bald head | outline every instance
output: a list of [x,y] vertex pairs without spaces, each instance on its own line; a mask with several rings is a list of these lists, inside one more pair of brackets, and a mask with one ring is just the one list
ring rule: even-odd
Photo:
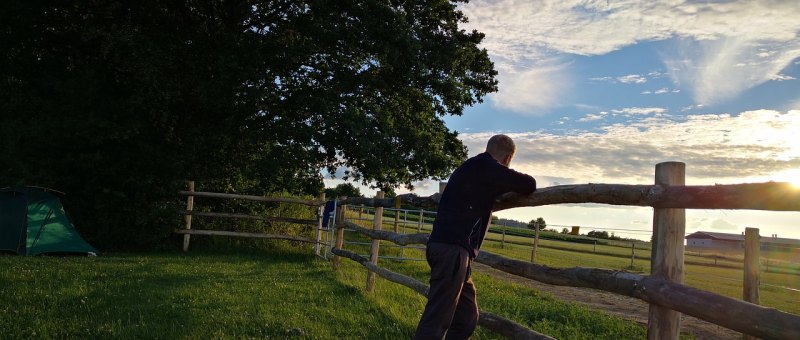
[[511,138],[503,134],[499,134],[491,137],[487,143],[486,152],[490,154],[493,158],[505,166],[509,166],[516,150],[515,144]]

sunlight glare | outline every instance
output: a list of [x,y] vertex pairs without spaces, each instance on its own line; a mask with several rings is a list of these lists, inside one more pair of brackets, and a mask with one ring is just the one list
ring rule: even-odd
[[779,182],[788,182],[792,184],[796,188],[800,188],[800,169],[788,169],[790,170],[785,170],[777,173],[774,177],[774,181]]

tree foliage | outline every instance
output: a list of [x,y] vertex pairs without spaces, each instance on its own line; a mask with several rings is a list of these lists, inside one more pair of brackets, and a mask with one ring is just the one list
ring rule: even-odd
[[528,222],[527,227],[529,229],[534,229],[538,226],[539,230],[544,230],[547,226],[547,224],[543,217],[539,217],[537,218],[532,220]]
[[351,197],[361,197],[362,195],[359,189],[351,183],[342,183],[332,188],[325,188],[326,199],[335,199],[342,196]]
[[90,241],[101,247],[150,245],[167,236],[179,221],[175,212],[182,203],[175,193],[187,178],[197,181],[198,190],[317,195],[322,188],[320,169],[348,168],[347,177],[389,188],[430,177],[443,178],[466,157],[465,147],[441,120],[445,115],[460,115],[464,107],[478,102],[496,88],[495,72],[485,50],[477,47],[484,35],[457,28],[466,19],[453,1],[220,1],[143,1],[98,0],[73,2],[55,1],[9,1],[0,5],[0,132],[1,185],[35,184],[57,188],[68,193],[64,203]]

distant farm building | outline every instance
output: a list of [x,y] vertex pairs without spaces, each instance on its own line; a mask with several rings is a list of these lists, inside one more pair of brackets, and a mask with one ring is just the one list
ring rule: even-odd
[[[686,246],[692,248],[714,250],[740,250],[744,248],[745,235],[741,234],[733,234],[712,232],[698,231],[685,237],[687,241]],[[770,251],[779,250],[783,250],[800,249],[800,240],[784,238],[778,238],[776,235],[765,236],[761,235],[761,249]]]

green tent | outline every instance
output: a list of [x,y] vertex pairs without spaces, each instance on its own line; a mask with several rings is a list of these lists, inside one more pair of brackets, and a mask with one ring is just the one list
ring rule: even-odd
[[11,252],[21,255],[37,255],[49,253],[80,253],[94,255],[98,252],[83,239],[68,218],[59,198],[51,190],[35,187],[15,187],[0,189],[0,252]]

